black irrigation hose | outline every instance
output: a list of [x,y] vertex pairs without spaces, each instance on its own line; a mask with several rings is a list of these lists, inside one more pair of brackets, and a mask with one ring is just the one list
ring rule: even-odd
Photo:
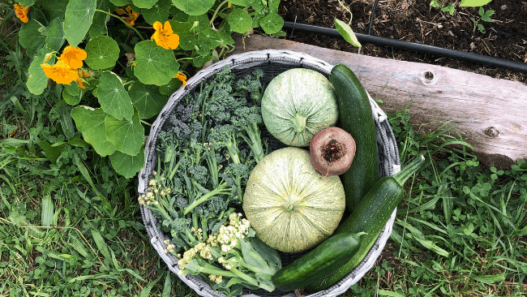
[[[469,52],[465,52],[427,45],[403,41],[395,39],[380,37],[364,34],[356,33],[359,42],[375,44],[381,46],[390,46],[396,48],[428,54],[456,59],[475,63],[486,64],[490,66],[505,68],[516,71],[527,72],[527,65],[525,64],[497,58],[477,54]],[[292,29],[325,35],[335,37],[341,37],[337,30],[318,26],[289,22],[285,22],[283,29]]]

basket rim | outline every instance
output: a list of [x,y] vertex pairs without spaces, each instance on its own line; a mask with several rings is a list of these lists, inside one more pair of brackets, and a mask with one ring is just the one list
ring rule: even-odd
[[[334,66],[322,60],[303,53],[287,50],[279,50],[269,49],[267,50],[253,51],[235,55],[211,65],[201,70],[188,80],[186,85],[173,93],[152,125],[150,134],[145,147],[145,165],[138,175],[139,182],[138,189],[138,195],[145,193],[148,176],[152,173],[155,162],[150,162],[156,158],[155,143],[159,132],[167,119],[167,113],[176,106],[181,98],[201,83],[206,80],[226,66],[243,69],[250,68],[267,63],[278,63],[314,69],[328,76]],[[319,297],[336,296],[344,292],[352,285],[359,281],[371,268],[383,249],[392,230],[397,209],[395,209],[381,233],[363,261],[341,280],[329,288],[306,296],[307,297]],[[177,274],[179,270],[177,266],[177,259],[173,255],[164,253],[165,245],[154,224],[155,220],[152,216],[151,210],[141,205],[140,207],[143,221],[152,245],[171,271]],[[216,292],[198,276],[177,276],[200,296],[226,296]],[[389,131],[393,135],[385,114],[367,92],[374,116],[379,123],[383,123]],[[395,150],[390,152],[397,157],[387,161],[391,167],[386,171],[387,175],[392,175],[400,170],[400,162],[396,142],[394,142]],[[253,294],[243,294],[244,297],[257,296]],[[296,295],[290,293],[282,296],[292,297]]]

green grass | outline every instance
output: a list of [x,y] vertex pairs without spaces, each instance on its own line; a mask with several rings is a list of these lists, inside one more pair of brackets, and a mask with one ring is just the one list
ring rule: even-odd
[[[9,7],[0,5],[0,14],[5,16],[0,25],[0,80],[0,296],[198,296],[170,273],[151,246],[144,230],[136,198],[136,179],[127,180],[114,173],[107,159],[101,159],[88,147],[60,144],[77,132],[72,124],[68,106],[60,102],[53,87],[40,96],[31,95],[25,88],[25,78],[28,61],[14,38],[19,27],[12,19]],[[460,146],[462,142],[454,129],[444,126],[437,130],[420,133],[408,122],[410,115],[403,110],[389,116],[397,138],[403,163],[425,149],[432,163],[407,183],[408,195],[400,205],[392,236],[376,266],[357,284],[341,296],[527,296],[527,164],[521,160],[510,170],[504,171],[483,167],[471,153],[471,148]]]

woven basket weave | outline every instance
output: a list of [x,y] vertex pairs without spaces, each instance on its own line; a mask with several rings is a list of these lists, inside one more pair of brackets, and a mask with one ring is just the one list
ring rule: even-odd
[[[195,76],[188,80],[187,85],[171,95],[167,103],[152,126],[145,148],[146,163],[139,175],[139,184],[138,191],[139,195],[146,193],[148,185],[148,177],[156,167],[156,140],[166,121],[175,109],[180,99],[190,92],[193,92],[196,86],[212,77],[212,75],[219,72],[225,66],[229,66],[237,78],[258,68],[262,69],[265,74],[261,81],[264,88],[272,78],[285,71],[292,68],[305,68],[315,70],[329,77],[333,66],[321,60],[302,53],[283,50],[264,50],[235,55],[230,57],[198,72]],[[377,141],[379,149],[379,177],[396,174],[401,169],[396,141],[386,115],[379,107],[371,97],[369,97],[377,130]],[[308,295],[308,297],[331,297],[344,293],[349,287],[357,282],[371,269],[386,243],[391,233],[395,217],[395,210],[375,243],[363,261],[348,275],[329,289]],[[149,209],[141,206],[142,218],[152,245],[171,271],[175,273],[179,271],[177,264],[178,259],[172,255],[164,252],[166,246],[163,241],[170,238],[158,230],[156,220]],[[180,276],[181,280],[200,295],[210,297],[218,297],[226,295],[217,293],[199,276]],[[247,297],[265,296],[270,297],[294,297],[295,293],[279,291],[269,292],[262,290],[252,291],[247,289],[242,296]],[[281,254],[284,266],[298,257],[294,255]],[[272,150],[280,147],[278,141],[271,139],[269,145]]]

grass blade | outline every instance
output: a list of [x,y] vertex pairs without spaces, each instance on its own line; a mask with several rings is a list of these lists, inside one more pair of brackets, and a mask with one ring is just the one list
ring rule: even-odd
[[89,258],[89,253],[82,242],[73,235],[70,235],[70,245],[81,255],[86,258]]
[[170,297],[171,295],[172,290],[171,279],[171,273],[167,273],[166,280],[165,278],[164,288],[162,293],[162,297]]
[[140,297],[148,297],[150,296],[150,292],[151,290],[154,286],[161,278],[164,275],[160,275],[157,279],[151,282],[146,286],[145,286],[141,292]]
[[43,226],[50,227],[53,222],[54,209],[54,205],[50,194],[46,194],[48,195],[45,195],[42,201],[41,220],[41,225]]
[[111,261],[111,257],[108,246],[107,245],[103,238],[98,230],[92,228],[91,233],[98,248],[104,256],[107,259]]
[[490,275],[476,276],[472,276],[473,279],[486,284],[493,284],[497,282],[501,282],[505,281],[506,275],[504,274],[500,274],[496,275]]
[[379,290],[378,293],[378,295],[383,296],[399,297],[403,297],[405,296],[396,292],[384,290]]

